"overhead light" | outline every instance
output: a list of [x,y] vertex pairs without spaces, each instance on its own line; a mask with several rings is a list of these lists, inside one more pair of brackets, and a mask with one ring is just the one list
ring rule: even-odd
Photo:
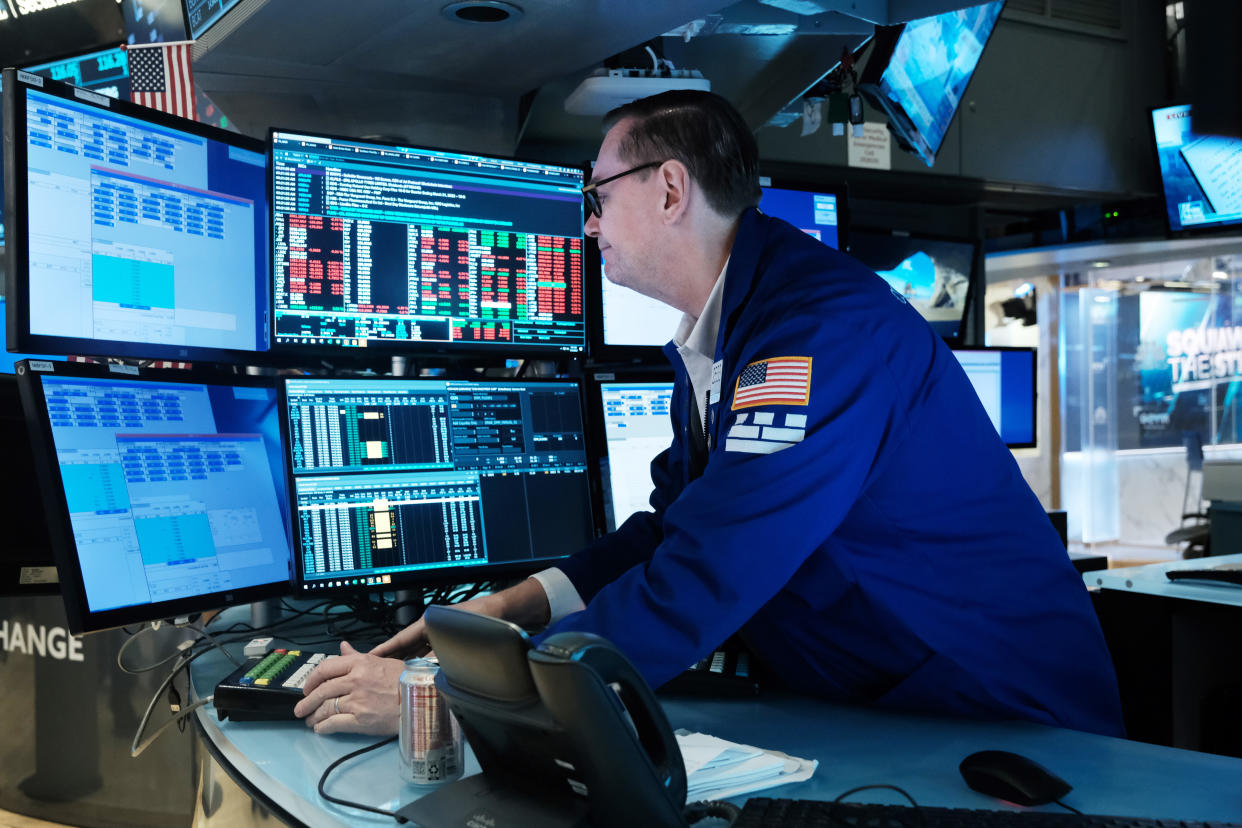
[[467,0],[463,2],[452,2],[442,8],[442,15],[454,21],[475,24],[493,24],[515,22],[523,17],[524,12],[521,7],[503,0]]
[[1140,276],[1136,276],[1134,280],[1134,281],[1139,283],[1144,282],[1146,281],[1146,277]]
[[1019,298],[1024,297],[1034,291],[1034,286],[1028,282],[1024,282],[1015,289],[1014,296]]
[[1221,280],[1225,280],[1229,279],[1229,274],[1221,270],[1217,270],[1212,273],[1214,279]]
[[1111,266],[1111,260],[1101,259],[1099,260],[1093,260],[1089,262],[1089,266],[1093,268],[1105,268]]

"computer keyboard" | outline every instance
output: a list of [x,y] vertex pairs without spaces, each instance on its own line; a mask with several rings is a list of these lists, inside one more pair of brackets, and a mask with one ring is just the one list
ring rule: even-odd
[[747,801],[732,828],[1226,828],[1234,823],[1210,823],[1180,820],[1164,820],[1061,812],[986,810],[849,803],[809,800],[773,799],[758,797]]
[[667,695],[683,695],[703,697],[755,697],[760,691],[757,674],[747,650],[732,646],[726,646],[716,650],[659,688],[659,693]]

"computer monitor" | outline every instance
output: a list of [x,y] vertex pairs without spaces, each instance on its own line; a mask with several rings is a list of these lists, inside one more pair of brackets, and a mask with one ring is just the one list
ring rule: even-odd
[[941,337],[955,343],[964,335],[964,326],[974,289],[977,242],[896,231],[851,228],[849,253],[881,276],[915,308]]
[[915,20],[898,26],[877,28],[871,54],[863,71],[859,91],[874,105],[886,113],[890,129],[902,147],[932,166],[937,153],[1004,6],[1004,0],[996,1]]
[[1007,445],[1012,448],[1036,446],[1036,349],[1024,347],[970,347],[953,349],[954,354],[960,362],[998,432]]
[[270,378],[85,364],[27,361],[18,365],[18,376],[70,629],[76,634],[179,615],[288,593],[292,567],[287,476],[276,388]]
[[1179,105],[1152,109],[1151,114],[1154,140],[1165,202],[1168,227],[1172,234],[1233,228],[1242,223],[1242,186],[1239,182],[1238,166],[1242,159],[1242,139],[1228,136],[1200,135],[1192,131],[1191,105]]
[[265,150],[262,142],[24,73],[6,70],[4,77],[8,307],[8,348],[17,351],[179,360],[250,362],[267,349],[268,223]]
[[576,381],[285,378],[283,407],[289,424],[298,592],[306,594],[342,589],[392,589],[437,582],[492,579],[538,570],[586,546],[595,535],[588,475],[580,386]]
[[[24,358],[60,361],[64,360],[64,356],[34,355],[4,351],[0,351],[0,374],[14,374],[16,363]],[[7,303],[5,299],[0,298],[0,342],[6,341],[6,323]]]
[[274,130],[272,136],[274,346],[296,356],[362,354],[367,352],[559,355],[585,351],[581,168]]
[[4,525],[4,541],[0,545],[0,595],[18,595],[56,593],[59,589],[55,559],[43,514],[43,503],[36,477],[32,448],[20,399],[16,376],[11,373],[0,375],[0,463],[9,482],[5,496],[0,499],[0,525]]
[[[25,67],[26,71],[116,98],[128,98],[130,88],[127,56],[121,48],[115,47]],[[3,213],[3,177],[0,173],[0,213]],[[4,243],[4,225],[0,219],[0,244]]]
[[242,0],[182,0],[185,15],[185,19],[190,39],[197,40],[212,26],[223,18],[225,14],[238,4]]
[[[600,361],[661,360],[657,350],[671,339],[683,315],[681,311],[629,288],[611,283],[606,276],[606,262],[601,262],[598,277],[600,292],[589,297],[592,308],[592,355]],[[768,215],[782,219],[836,249],[842,249],[846,236],[846,195],[844,187],[819,187],[765,177],[759,208]]]
[[635,512],[650,511],[649,499],[653,489],[650,466],[652,460],[671,445],[673,432],[670,410],[673,388],[672,371],[651,370],[638,373],[597,373],[588,387],[590,409],[596,424],[597,460],[603,513],[608,531],[613,531]]

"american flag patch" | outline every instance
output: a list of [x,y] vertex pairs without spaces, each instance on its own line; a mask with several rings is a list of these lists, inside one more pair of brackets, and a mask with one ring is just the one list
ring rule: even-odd
[[736,383],[731,410],[763,405],[807,405],[809,401],[811,362],[811,357],[780,357],[752,362],[741,373]]

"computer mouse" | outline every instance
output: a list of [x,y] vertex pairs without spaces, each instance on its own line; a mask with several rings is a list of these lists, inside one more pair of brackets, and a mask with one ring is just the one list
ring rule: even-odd
[[1044,805],[1060,799],[1072,790],[1072,786],[1033,760],[1012,752],[995,750],[987,750],[974,753],[962,760],[958,768],[967,785],[975,791],[1020,805],[1027,806]]

